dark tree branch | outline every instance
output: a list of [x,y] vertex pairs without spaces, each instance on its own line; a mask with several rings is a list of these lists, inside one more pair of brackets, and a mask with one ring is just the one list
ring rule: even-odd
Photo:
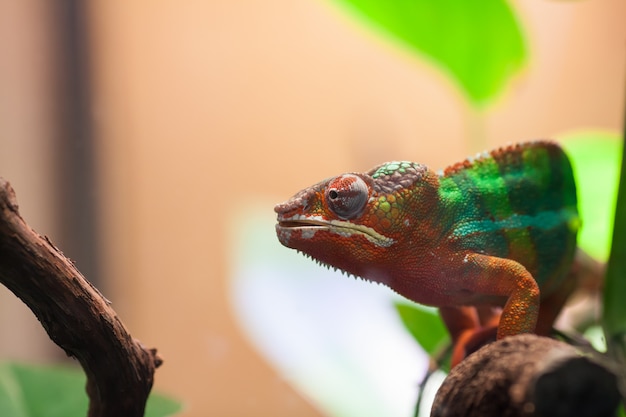
[[577,349],[569,345],[552,339],[531,334],[525,334],[506,338],[485,346],[467,358],[451,371],[436,395],[432,410],[431,417],[541,417],[545,416],[614,417],[620,400],[617,377],[611,366],[603,359],[581,354]]
[[87,392],[90,399],[89,417],[121,416],[139,417],[144,415],[145,405],[153,383],[154,371],[162,362],[155,349],[147,350],[137,341],[132,338],[107,301],[94,286],[89,283],[66,257],[45,237],[40,236],[26,224],[19,214],[14,192],[8,182],[0,178],[0,281],[32,310],[52,340],[70,356],[77,358],[87,375]]

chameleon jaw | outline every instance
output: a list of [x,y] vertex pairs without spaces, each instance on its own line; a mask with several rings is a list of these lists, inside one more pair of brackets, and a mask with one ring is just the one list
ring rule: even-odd
[[390,246],[394,243],[394,239],[385,236],[366,226],[351,223],[347,221],[337,220],[327,220],[317,217],[308,217],[301,215],[295,215],[286,219],[279,217],[276,227],[278,232],[289,240],[293,232],[300,231],[302,239],[308,239],[313,238],[317,231],[325,231],[337,234],[344,237],[349,237],[353,235],[361,235],[377,246],[382,247],[386,247]]

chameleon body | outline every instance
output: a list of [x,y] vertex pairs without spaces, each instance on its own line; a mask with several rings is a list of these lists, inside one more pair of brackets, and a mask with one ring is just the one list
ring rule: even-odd
[[[350,173],[327,179],[299,192],[288,201],[274,207],[278,217],[277,236],[282,244],[302,252],[323,264],[372,281],[385,284],[403,296],[418,303],[439,307],[456,343],[468,329],[475,333],[480,325],[463,306],[503,306],[497,330],[497,338],[534,331],[539,319],[543,329],[549,329],[571,289],[566,278],[574,256],[579,221],[575,186],[571,166],[566,155],[556,143],[537,141],[497,149],[453,165],[437,174],[422,164],[404,161],[384,163],[365,173]],[[543,302],[552,304],[543,311]]]

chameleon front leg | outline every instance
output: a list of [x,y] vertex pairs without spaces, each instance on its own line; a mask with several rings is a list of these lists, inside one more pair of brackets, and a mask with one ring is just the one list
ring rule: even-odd
[[525,267],[513,260],[469,252],[465,257],[463,261],[471,271],[464,283],[466,290],[478,295],[507,297],[507,300],[502,311],[497,333],[497,339],[517,334],[534,332],[538,319],[540,300],[540,292],[537,283]]
[[487,343],[495,339],[497,334],[497,339],[520,333],[533,332],[537,323],[539,307],[539,289],[531,274],[520,264],[512,260],[472,253],[465,256],[463,260],[466,270],[463,290],[474,294],[506,297],[507,301],[501,313],[488,306],[479,306],[443,307],[438,310],[452,338],[453,346],[451,365],[454,367],[468,355]]

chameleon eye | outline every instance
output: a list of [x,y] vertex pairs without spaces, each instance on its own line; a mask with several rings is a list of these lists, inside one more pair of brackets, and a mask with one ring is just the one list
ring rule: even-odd
[[334,178],[328,185],[326,195],[327,206],[339,217],[345,219],[350,219],[355,217],[361,213],[369,197],[369,190],[367,185],[363,179],[356,175],[351,174],[347,174]]

